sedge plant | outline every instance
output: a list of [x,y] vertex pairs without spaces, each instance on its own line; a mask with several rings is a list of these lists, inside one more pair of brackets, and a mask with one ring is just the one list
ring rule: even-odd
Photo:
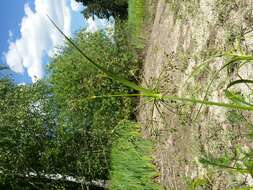
[[[121,94],[107,95],[88,97],[91,98],[97,98],[118,97],[144,97],[149,98],[156,101],[161,101],[166,102],[173,101],[186,102],[196,104],[203,104],[209,106],[216,106],[234,109],[247,110],[253,111],[253,106],[246,105],[242,104],[226,103],[220,102],[208,101],[204,98],[203,100],[197,99],[191,97],[187,98],[183,97],[173,96],[164,95],[161,93],[156,89],[145,88],[140,85],[135,83],[120,76],[120,75],[108,70],[92,59],[75,44],[57,25],[48,15],[48,18],[50,21],[55,27],[63,36],[80,54],[82,56],[90,62],[91,66],[95,67],[98,70],[112,80],[121,84],[129,88],[138,92],[139,93],[133,94]],[[235,57],[234,62],[239,59],[243,59],[248,60],[253,57],[242,56],[244,57]]]

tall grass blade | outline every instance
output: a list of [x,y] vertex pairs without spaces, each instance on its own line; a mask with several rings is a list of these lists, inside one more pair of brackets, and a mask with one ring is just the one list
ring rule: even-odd
[[107,75],[110,78],[115,81],[119,82],[124,85],[132,89],[139,91],[143,93],[153,93],[153,91],[142,87],[126,79],[121,77],[114,73],[106,69],[102,66],[98,64],[83,52],[71,39],[64,34],[64,33],[51,18],[47,15],[47,16],[50,21],[54,26],[64,37],[81,55],[85,58],[96,68],[100,71]]
[[108,95],[104,95],[94,96],[88,97],[85,99],[101,99],[106,98],[121,97],[144,97],[142,96],[148,97],[144,94],[112,94]]
[[[231,59],[217,71],[214,74],[211,80],[208,85],[204,95],[203,101],[205,101],[207,97],[209,91],[215,79],[221,71],[229,66],[234,64],[238,62],[239,61],[251,61],[253,60],[253,56],[249,55],[242,55],[227,53],[225,53],[222,55]],[[203,106],[203,104],[201,104],[200,108],[199,108],[197,113],[195,117],[195,119],[197,118]],[[245,62],[244,63],[245,65]]]
[[253,56],[251,55],[246,55],[236,54],[228,53],[224,53],[223,56],[232,58],[233,60],[238,61],[244,61],[242,60],[248,61],[252,61],[253,60]]
[[[109,71],[102,66],[98,64],[94,61],[81,50],[71,39],[64,34],[64,33],[51,18],[47,15],[47,16],[49,20],[55,27],[64,37],[74,48],[96,68],[100,71],[107,75],[107,76],[113,80],[122,84],[132,89],[136,90],[140,92],[140,94],[114,95],[96,96],[92,97],[95,98],[118,97],[126,96],[131,97],[140,97],[140,96],[153,98],[156,100],[175,100],[184,102],[199,103],[212,106],[219,106],[233,109],[252,110],[253,110],[253,107],[249,106],[230,104],[215,102],[210,101],[206,101],[205,98],[203,100],[199,100],[191,98],[184,98],[173,96],[164,96],[160,93],[156,93],[152,90],[144,88],[140,86],[135,83],[128,80],[119,76],[113,72]],[[233,60],[232,60],[221,68],[218,72],[225,68],[228,65],[234,62]],[[249,59],[248,57],[244,57],[244,59]],[[212,83],[214,79],[210,82]]]
[[184,98],[172,96],[162,96],[161,99],[164,100],[172,100],[186,102],[194,103],[198,103],[210,106],[216,106],[228,108],[232,109],[236,109],[252,111],[253,110],[253,106],[247,106],[234,104],[218,102],[207,101],[205,100],[201,100],[190,98]]
[[201,100],[190,98],[185,98],[173,96],[164,96],[157,94],[116,94],[114,95],[109,95],[93,96],[86,98],[89,99],[103,98],[122,97],[149,97],[155,99],[153,100],[168,101],[178,101],[194,103],[199,103],[211,106],[218,106],[233,109],[237,109],[246,110],[250,111],[253,110],[253,106],[249,106],[234,104],[218,102],[214,102],[210,101]]
[[215,161],[202,158],[202,159],[199,161],[203,164],[215,166],[221,168],[226,169],[237,172],[244,174],[251,174],[251,173],[248,169],[244,168],[234,167],[219,163]]
[[243,79],[239,79],[241,80],[236,80],[231,82],[231,83],[228,84],[227,89],[231,87],[232,86],[236,85],[237,84],[241,84],[241,83],[245,84],[248,83],[246,84],[250,83],[253,84],[253,80]]

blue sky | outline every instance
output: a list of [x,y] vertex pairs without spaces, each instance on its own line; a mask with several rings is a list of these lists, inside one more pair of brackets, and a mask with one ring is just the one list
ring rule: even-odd
[[[2,65],[4,62],[4,58],[2,54],[8,50],[8,41],[11,40],[10,38],[20,37],[19,26],[19,24],[21,20],[24,15],[24,3],[29,3],[34,9],[34,5],[31,0],[13,0],[7,1],[5,0],[0,2],[0,21],[1,25],[0,36],[0,51],[2,56],[1,61]],[[5,71],[5,74],[13,74],[15,73],[9,71]],[[10,37],[10,36],[12,32],[13,37]],[[18,75],[18,73],[16,77],[20,77]],[[29,80],[25,81],[28,82]]]
[[1,24],[0,39],[1,43],[0,44],[0,51],[2,52],[7,50],[8,46],[8,40],[5,40],[9,38],[9,31],[12,30],[12,33],[16,36],[20,35],[19,34],[19,30],[18,25],[19,24],[21,19],[24,15],[24,3],[26,3],[30,1],[20,0],[14,0],[6,1],[6,0],[0,2],[1,6],[0,7],[0,18]]
[[64,40],[59,33],[46,18],[47,13],[68,36],[73,36],[75,32],[81,28],[85,27],[88,32],[93,32],[99,29],[111,26],[106,20],[93,19],[84,20],[80,12],[84,8],[73,0],[4,0],[0,2],[0,15],[1,23],[0,38],[1,44],[0,42],[1,63],[9,66],[11,70],[1,71],[0,76],[9,75],[18,83],[30,83],[42,78],[45,76],[45,69],[49,56],[55,54],[55,47],[62,46]]

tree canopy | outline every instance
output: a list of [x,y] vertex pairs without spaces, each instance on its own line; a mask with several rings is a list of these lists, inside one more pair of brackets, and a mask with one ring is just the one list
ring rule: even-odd
[[[115,98],[93,99],[92,96],[107,95],[121,93],[129,93],[129,89],[107,78],[88,63],[69,43],[62,49],[61,53],[52,58],[50,65],[48,78],[31,85],[17,85],[9,79],[4,78],[0,80],[0,189],[25,189],[20,187],[47,189],[71,188],[76,189],[81,188],[80,184],[64,180],[68,176],[88,181],[101,179],[105,180],[109,178],[110,160],[110,154],[115,128],[119,121],[130,118],[132,99],[122,98]],[[126,33],[120,30],[113,36],[109,35],[109,31],[101,31],[93,34],[80,31],[73,41],[94,60],[103,65],[109,70],[119,73],[123,76],[130,79],[129,70],[135,72],[138,63],[126,45]],[[62,180],[53,180],[51,175],[62,175]]]
[[95,15],[100,18],[105,18],[109,19],[111,15],[112,16],[115,18],[125,19],[127,18],[127,14],[128,2],[127,0],[77,0],[75,1],[80,2],[86,7],[83,11],[85,18],[94,17]]

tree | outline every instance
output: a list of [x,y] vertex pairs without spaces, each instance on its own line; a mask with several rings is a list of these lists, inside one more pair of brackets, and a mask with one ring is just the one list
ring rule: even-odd
[[[92,158],[86,155],[87,151],[86,139],[83,135],[85,131],[80,131],[80,128],[71,128],[65,125],[61,126],[58,124],[64,124],[59,117],[59,109],[51,90],[50,85],[44,81],[40,81],[32,85],[25,85],[17,86],[9,79],[0,79],[0,171],[0,189],[25,189],[29,190],[35,187],[41,189],[53,189],[64,188],[81,189],[81,184],[93,184],[88,182],[92,178],[97,179],[95,175],[91,175],[85,170],[89,162],[98,164],[97,159],[92,162]],[[67,176],[72,176],[72,180],[67,179]],[[97,175],[98,171],[93,173]]]
[[[75,154],[79,155],[86,164],[82,172],[92,179],[96,177],[103,178],[107,178],[109,173],[110,159],[111,137],[115,127],[120,120],[129,118],[131,110],[131,100],[124,98],[102,98],[94,99],[93,96],[107,95],[121,93],[128,93],[129,89],[109,79],[102,73],[96,70],[89,62],[80,55],[78,51],[69,44],[63,49],[62,54],[54,58],[50,66],[50,82],[53,87],[53,93],[58,102],[60,109],[59,117],[64,119],[60,119],[61,123],[60,126],[65,126],[67,131],[76,130],[76,138],[81,146]],[[107,32],[86,33],[82,30],[73,41],[94,60],[106,67],[109,70],[119,73],[129,78],[129,62],[133,63],[130,67],[134,68],[137,64],[132,58],[131,54],[128,50],[126,45],[121,45],[118,43],[124,43],[123,39],[110,38]],[[79,145],[69,146],[75,142],[66,145],[69,153],[73,152]],[[85,153],[80,156],[80,150]],[[70,142],[74,141],[75,139],[69,139]]]
[[0,72],[2,70],[9,69],[7,66],[3,65],[0,64]]
[[36,174],[46,170],[45,164],[44,153],[50,140],[50,132],[55,126],[53,118],[49,110],[51,105],[46,87],[44,83],[38,83],[31,86],[26,86],[22,85],[18,86],[13,83],[10,79],[0,79],[0,137],[1,135],[0,144],[0,182],[4,184],[11,180],[14,185],[19,176],[29,174],[30,171]]
[[127,11],[128,5],[128,1],[126,0],[77,0],[75,1],[80,2],[86,7],[87,7],[83,12],[83,13],[86,19],[92,16],[94,18],[95,15],[99,17],[100,18],[105,18],[109,19],[111,15],[112,16],[115,18],[126,19],[127,17],[128,12]]
[[[109,178],[110,162],[110,154],[112,143],[112,136],[119,121],[130,118],[131,108],[131,99],[125,98],[113,98],[95,99],[90,97],[120,93],[129,93],[129,89],[105,77],[103,73],[99,72],[89,64],[87,60],[83,59],[79,54],[70,44],[66,44],[61,53],[53,58],[49,70],[50,75],[46,81],[42,81],[29,85],[16,85],[9,79],[0,79],[0,189],[41,189],[81,189],[81,185],[91,181],[100,179],[105,180]],[[92,58],[102,64],[109,70],[119,73],[123,76],[130,79],[129,70],[135,72],[137,63],[125,42],[126,38],[124,32],[117,31],[113,37],[107,32],[98,32],[91,34],[80,31],[74,40],[76,44]],[[77,180],[71,181],[65,180],[70,176]],[[62,176],[59,180],[55,180],[55,174]]]

